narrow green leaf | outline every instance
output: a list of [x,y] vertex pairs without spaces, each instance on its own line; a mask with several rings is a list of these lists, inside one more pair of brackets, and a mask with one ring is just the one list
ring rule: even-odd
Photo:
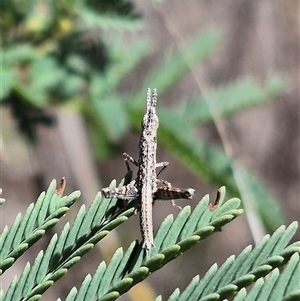
[[210,268],[206,273],[197,287],[196,291],[195,289],[195,294],[197,294],[197,296],[202,297],[204,296],[202,292],[203,292],[204,289],[208,284],[209,286],[210,280],[211,282],[217,270],[217,264],[215,264],[210,267]]
[[99,285],[100,286],[104,296],[104,293],[109,290],[108,289],[112,281],[117,268],[121,261],[123,254],[123,249],[121,248],[119,248],[114,254],[108,266],[107,267],[102,279]]
[[9,229],[7,225],[3,228],[3,230],[0,236],[0,258],[3,258],[1,257],[3,245],[9,232]]
[[23,296],[27,298],[29,295],[30,297],[30,293],[35,283],[36,276],[43,256],[43,251],[40,251],[35,259],[30,271],[24,285],[23,292]]
[[199,301],[215,301],[220,299],[220,295],[216,293],[212,293],[214,294],[211,294],[207,296],[206,296],[203,298],[199,299]]
[[124,217],[128,218],[134,215],[136,210],[135,205],[134,207],[134,202],[135,200],[128,203],[127,204],[119,213],[118,211],[118,217]]
[[[270,297],[270,295],[279,276],[279,270],[277,269],[275,269],[268,276],[268,280],[261,287],[258,293],[257,292],[256,300],[261,300],[259,301],[268,300]],[[271,298],[270,300],[272,300]]]
[[[298,262],[299,264],[299,254],[295,253],[291,258],[288,263],[286,267],[284,269],[276,284],[276,285],[272,290],[271,294],[270,295],[270,300],[280,300],[281,297],[283,297],[283,294],[288,284],[291,280],[291,276],[294,277],[299,277],[300,274],[296,275],[295,276],[294,271],[296,268]],[[299,281],[298,283],[298,288],[299,286]]]
[[159,253],[153,256],[144,263],[144,266],[148,267],[149,271],[152,272],[160,268],[163,264],[164,258],[165,260],[165,255],[161,253]]
[[281,252],[280,253],[279,255],[285,258],[285,260],[288,260],[293,254],[297,252],[300,253],[300,241],[297,242],[289,246]]
[[58,239],[57,236],[57,234],[54,234],[54,235],[51,239],[45,252],[41,262],[40,267],[37,273],[36,277],[36,281],[37,283],[41,283],[46,274],[48,270],[50,261],[54,250]]
[[298,223],[295,221],[289,225],[285,231],[285,235],[282,235],[282,236],[278,241],[273,250],[271,254],[276,254],[280,251],[284,249],[297,230],[298,226]]
[[133,255],[133,254],[136,250],[138,243],[135,241],[131,243],[131,244],[124,255],[115,272],[111,285],[114,285],[118,281],[124,277],[127,270],[127,268],[128,262]]
[[97,296],[99,297],[98,290],[99,288],[100,290],[99,284],[102,278],[105,271],[106,266],[105,262],[101,262],[92,278],[88,291],[87,290],[86,300],[91,300]]
[[98,193],[94,201],[95,202],[99,202],[99,206],[98,208],[95,216],[92,223],[92,229],[96,228],[98,229],[101,224],[103,219],[107,214],[111,206],[116,206],[117,200],[116,198],[110,199],[103,198],[100,193]]
[[99,205],[100,205],[100,197],[99,192],[96,197],[91,204],[87,212],[86,213],[85,217],[82,222],[79,229],[78,230],[78,235],[77,233],[78,238],[84,238],[90,231],[92,227],[92,223],[97,213]]
[[[292,292],[295,290],[300,289],[299,280],[298,282],[300,275],[300,263],[299,258],[296,264],[295,268],[293,272],[293,275],[291,275],[290,280],[287,285],[285,289],[285,294]],[[295,253],[293,256],[299,255],[299,253]],[[284,271],[282,274],[283,274],[286,272]],[[285,274],[284,277],[286,277]]]
[[252,263],[251,268],[258,265],[262,262],[269,256],[272,251],[272,250],[277,243],[280,238],[282,237],[285,232],[286,227],[285,226],[281,226],[274,232],[272,236],[268,238],[267,242],[264,244],[255,258]]
[[267,258],[264,262],[264,264],[271,265],[273,268],[278,266],[281,265],[281,264],[284,260],[285,259],[281,256],[280,256],[276,255],[278,256],[274,256]]
[[44,223],[49,221],[50,220],[57,218],[58,219],[63,216],[68,212],[69,208],[67,207],[62,207],[57,209],[53,212],[45,219]]
[[254,282],[256,278],[255,276],[250,274],[250,275],[248,274],[246,275],[245,275],[239,278],[234,280],[232,283],[233,284],[237,286],[238,288],[239,289],[240,289],[244,287],[246,287],[250,285]]
[[200,238],[201,237],[197,235],[194,235],[190,236],[186,239],[182,240],[176,244],[180,247],[180,252],[182,253],[188,250],[193,247],[193,246],[199,242]]
[[102,239],[109,234],[109,231],[100,231],[100,232],[96,234],[90,239],[89,239],[88,243],[91,243],[95,245],[97,243]]
[[202,215],[201,214],[201,219],[199,219],[197,224],[196,229],[200,229],[208,225],[210,220],[211,220],[212,214],[211,216],[211,212],[207,206],[206,208]]
[[227,274],[221,279],[220,284],[222,286],[228,283],[231,283],[229,282],[233,280],[231,279],[236,279],[240,277],[240,275],[236,275],[236,274],[239,269],[241,265],[245,260],[248,256],[252,249],[252,246],[250,245],[243,250],[235,260],[229,269]]
[[24,299],[24,301],[36,301],[41,300],[39,299],[43,296],[39,295],[36,295],[28,299]]
[[215,219],[225,213],[227,213],[231,210],[235,211],[234,210],[239,208],[241,204],[241,200],[237,198],[232,198],[226,202],[221,206],[218,205],[218,207],[213,213],[213,219]]
[[[50,287],[53,285],[54,281],[45,281],[40,284],[37,285],[32,291],[29,296],[25,297],[29,300],[35,296],[37,296],[41,297],[44,292]],[[37,300],[39,300],[38,298]]]
[[38,226],[42,225],[47,215],[48,211],[49,205],[53,196],[53,194],[56,194],[56,181],[54,180],[52,180],[47,190],[44,198],[39,210],[37,218],[37,224]]
[[8,234],[6,236],[5,240],[4,240],[0,255],[0,258],[3,259],[8,255],[11,250],[13,240],[21,222],[21,214],[19,213],[16,217],[10,229]]
[[[66,268],[61,268],[55,272],[51,274],[51,280],[53,280],[53,282],[56,282],[67,273],[68,269]],[[73,264],[75,263],[74,260],[75,262],[75,258],[72,259],[74,259]]]
[[177,287],[168,299],[167,301],[176,301],[178,298],[180,294],[180,291]]
[[[178,301],[191,300],[196,300],[196,296],[193,296],[193,293],[195,289],[199,283],[199,275],[198,275],[196,276],[195,276],[186,288],[176,300]],[[168,301],[171,299],[172,300],[170,295],[170,299],[169,297]],[[172,298],[174,298],[173,296]]]
[[186,238],[187,237],[193,233],[199,220],[199,222],[202,218],[203,213],[207,210],[208,205],[209,201],[209,197],[210,196],[206,195],[200,201],[192,212],[189,219],[187,221],[181,231],[180,235],[180,239]]
[[210,235],[215,231],[215,227],[211,226],[208,226],[201,228],[193,233],[193,235],[196,235],[200,236],[201,241],[202,240]]
[[65,224],[60,236],[59,237],[54,250],[53,253],[52,257],[49,264],[49,269],[52,270],[55,268],[57,263],[62,255],[63,255],[64,257],[65,253],[63,253],[65,242],[68,235],[70,229],[70,225],[68,221],[66,224]]
[[99,298],[99,301],[113,301],[117,299],[120,295],[119,293],[114,291],[115,292],[111,292],[106,295],[102,298]]
[[267,243],[269,239],[270,235],[265,235],[259,243],[249,255],[241,265],[238,272],[237,272],[236,276],[239,277],[247,272],[252,265],[258,255]]
[[172,224],[172,225],[169,229],[161,245],[161,249],[164,249],[176,243],[178,237],[181,230],[189,217],[191,210],[190,206],[185,206],[180,212],[175,220]]
[[42,225],[40,226],[40,230],[45,230],[45,232],[49,231],[52,228],[58,223],[59,219],[55,218],[53,218],[53,219],[46,222]]
[[29,262],[27,262],[20,277],[18,281],[18,284],[15,290],[13,295],[12,296],[11,300],[20,300],[22,295],[23,295],[23,291],[26,280],[30,271],[30,266]]
[[11,299],[13,295],[16,288],[17,282],[18,284],[17,280],[18,282],[16,275],[12,280],[7,291],[3,301],[9,301],[13,300]]
[[263,265],[259,266],[255,268],[248,272],[250,273],[248,274],[252,274],[256,276],[256,278],[264,277],[265,276],[273,269],[272,266],[268,265]]
[[25,240],[31,236],[34,228],[39,211],[45,199],[45,192],[42,192],[38,198],[37,202],[35,203],[31,213],[26,224],[24,232],[24,236]]
[[78,301],[87,300],[86,297],[87,292],[89,285],[91,281],[91,276],[89,273],[85,278],[79,290],[75,299],[76,300]]
[[133,283],[133,279],[129,277],[127,277],[121,280],[109,290],[112,291],[117,291],[120,295],[123,294],[131,288]]
[[[217,219],[212,221],[209,225],[215,227],[217,229],[221,229],[224,225],[228,223],[235,218],[235,216],[230,214],[225,214],[227,215],[223,215]],[[242,211],[239,212],[242,213]]]
[[77,190],[77,191],[72,192],[71,194],[67,196],[63,196],[60,200],[59,203],[56,204],[56,207],[57,209],[61,207],[70,207],[74,204],[76,200],[78,200],[81,194],[81,192]]
[[[72,255],[72,257],[75,257],[79,256],[81,257],[90,250],[94,247],[94,245],[90,243],[85,245],[84,245],[78,248]],[[73,261],[74,258],[72,258]]]
[[32,245],[42,237],[45,235],[45,230],[37,230],[35,231],[31,234],[32,235],[27,237],[24,243],[28,243],[29,247],[30,246]]
[[230,256],[224,263],[215,273],[214,277],[211,280],[206,286],[203,290],[202,294],[204,295],[208,295],[215,292],[220,286],[219,287],[219,282],[222,278],[227,272],[230,267],[234,261],[234,256]]
[[[65,196],[63,197],[64,188],[63,188],[66,183],[65,177],[61,179],[60,187],[53,193],[48,206],[47,215],[51,215],[61,207],[65,207],[69,208],[78,198],[80,196],[80,192],[78,191],[73,192],[70,196]],[[64,205],[65,203],[69,205]]]
[[223,299],[224,299],[235,294],[237,292],[238,288],[237,286],[233,284],[230,284],[226,286],[217,291],[217,294]]
[[82,205],[79,210],[71,227],[66,239],[64,247],[65,252],[67,252],[67,253],[72,249],[78,238],[77,236],[78,232],[79,229],[85,216],[86,210],[86,209],[85,205]]
[[[65,300],[66,301],[74,301],[76,297],[77,293],[77,289],[74,287],[73,287],[68,295]],[[58,299],[57,301],[59,301]]]
[[[15,234],[12,245],[14,249],[15,248],[19,245],[19,244],[23,238],[24,237],[24,233],[25,227],[28,222],[30,215],[31,217],[32,211],[35,205],[32,202],[28,207],[26,211],[24,216],[23,217],[19,227],[18,228],[17,232]],[[1,246],[0,248],[1,250]]]
[[163,261],[163,265],[164,265],[168,262],[174,259],[179,255],[180,248],[181,247],[177,245],[173,245],[163,250],[161,253],[165,255],[165,257]]
[[23,243],[21,244],[14,249],[9,255],[9,256],[14,258],[18,258],[28,249],[28,245],[27,243]]
[[144,266],[143,268],[143,266],[137,269],[137,270],[132,272],[128,274],[126,278],[132,278],[133,280],[133,284],[137,283],[141,281],[146,278],[146,277],[149,273],[149,269],[148,268]]
[[164,220],[157,231],[154,241],[155,249],[154,247],[151,251],[151,256],[156,255],[159,251],[161,248],[162,244],[167,232],[168,232],[172,225],[173,221],[173,217],[172,215],[168,215]]
[[118,217],[107,224],[101,229],[106,230],[110,231],[112,230],[124,222],[128,219],[126,216],[120,216]]
[[13,265],[14,261],[15,263],[15,258],[10,257],[6,258],[7,259],[1,261],[0,264],[0,269],[2,270],[1,274],[8,268]]
[[245,289],[243,287],[237,294],[233,300],[234,301],[244,301],[245,298],[247,293]]

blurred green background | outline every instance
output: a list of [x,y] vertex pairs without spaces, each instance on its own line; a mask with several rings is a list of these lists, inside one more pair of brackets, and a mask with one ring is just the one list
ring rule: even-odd
[[[67,1],[1,1],[1,186],[7,202],[1,208],[1,229],[12,221],[19,211],[23,212],[53,178],[67,177],[67,193],[79,188],[82,193],[81,203],[89,204],[99,190],[115,178],[120,182],[126,171],[122,156],[124,150],[137,159],[141,119],[145,110],[146,89],[156,87],[158,91],[158,114],[160,121],[158,136],[158,160],[171,162],[162,177],[178,187],[192,187],[196,190],[195,201],[208,192],[214,200],[217,187],[225,185],[229,196],[240,196],[247,214],[224,229],[222,235],[199,245],[196,249],[151,277],[147,284],[141,284],[135,293],[128,293],[124,299],[132,300],[142,294],[146,300],[159,293],[166,297],[178,286],[183,288],[195,274],[202,273],[216,261],[220,263],[228,256],[241,250],[248,244],[258,240],[264,233],[271,232],[282,223],[287,224],[299,218],[299,1],[219,1],[166,1],[162,2],[73,0]],[[124,225],[122,232],[108,238],[101,250],[97,250],[71,275],[67,275],[54,290],[47,292],[49,299],[63,297],[71,287],[81,282],[87,273],[92,273],[102,258],[108,258],[120,244],[126,248],[131,240],[140,238],[137,218],[133,218]],[[157,203],[154,208],[154,227],[158,225],[168,213],[178,214],[168,203]],[[33,259],[36,254],[26,254],[24,261]],[[179,275],[175,272],[179,267],[183,272]],[[187,201],[178,201],[182,207]],[[24,262],[18,268],[22,270]]]

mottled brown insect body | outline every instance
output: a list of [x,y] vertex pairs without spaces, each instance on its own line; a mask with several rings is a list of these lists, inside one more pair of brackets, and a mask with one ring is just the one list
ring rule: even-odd
[[102,189],[103,196],[107,198],[112,197],[117,197],[121,199],[128,200],[137,199],[137,208],[140,213],[140,225],[143,242],[143,246],[148,256],[154,244],[153,235],[152,208],[153,200],[170,200],[175,207],[174,199],[191,199],[194,194],[194,188],[184,189],[174,187],[168,182],[157,178],[156,168],[162,167],[162,171],[168,164],[168,162],[156,163],[157,135],[157,130],[159,125],[159,121],[156,114],[157,92],[154,88],[152,92],[148,87],[147,96],[147,109],[142,121],[142,130],[139,145],[139,158],[138,162],[126,153],[123,154],[128,171],[130,169],[128,160],[138,167],[137,178],[125,186],[113,189],[107,188]]
[[158,118],[156,114],[157,93],[155,88],[151,95],[151,89],[148,89],[147,94],[147,109],[142,122],[142,131],[139,146],[140,149],[138,165],[138,170],[136,182],[138,191],[138,204],[140,212],[140,223],[141,231],[144,241],[143,246],[146,250],[147,254],[154,245],[153,238],[152,211],[152,206],[153,198],[152,194],[156,192],[156,160],[157,138],[157,131],[159,124]]

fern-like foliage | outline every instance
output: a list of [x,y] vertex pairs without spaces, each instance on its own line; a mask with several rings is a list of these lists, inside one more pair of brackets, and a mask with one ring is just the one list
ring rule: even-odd
[[[242,210],[238,208],[241,200],[235,199],[228,200],[224,205],[220,204],[217,210],[213,212],[209,209],[209,199],[206,195],[199,203],[192,212],[189,205],[181,211],[175,220],[171,214],[166,218],[157,231],[155,238],[155,247],[152,251],[149,258],[144,261],[145,255],[140,243],[133,242],[124,254],[122,247],[117,250],[108,264],[102,262],[99,266],[94,276],[88,275],[79,290],[73,288],[70,292],[66,300],[89,300],[93,299],[106,300],[114,300],[151,274],[179,256],[191,248],[200,241],[213,233],[232,220],[237,216],[241,214]],[[224,186],[221,190],[221,204],[224,199],[225,193]]]
[[[84,291],[89,293],[96,292],[95,297],[105,300],[128,291],[132,286],[141,281],[150,274],[192,247],[202,239],[213,233],[242,213],[239,199],[232,199],[221,205],[225,196],[225,188],[220,188],[221,198],[218,207],[214,212],[210,210],[208,196],[204,197],[192,212],[189,205],[180,212],[175,220],[172,215],[168,216],[159,228],[155,237],[155,247],[152,251],[150,257],[145,259],[145,254],[139,243],[133,242],[124,256],[121,248],[117,251],[108,265],[101,263],[94,277],[88,276],[84,283],[86,283],[80,291],[72,290],[67,300],[72,300],[73,296],[82,295]],[[130,216],[134,214],[134,202],[128,202],[124,208],[117,209],[117,199],[103,199],[99,193],[87,211],[83,204],[71,226],[67,222],[59,237],[56,233],[52,238],[45,252],[41,251],[36,258],[32,266],[28,263],[19,279],[13,279],[5,295],[2,293],[1,300],[38,300],[44,291],[60,278],[87,252],[113,229],[120,225]],[[116,187],[115,180],[110,187]],[[87,289],[87,286],[94,288]]]
[[[60,236],[56,234],[53,236],[45,252],[40,251],[32,266],[28,263],[24,269],[19,279],[14,278],[3,300],[37,300],[41,294],[66,273],[70,267],[80,260],[82,256],[104,237],[114,228],[126,220],[128,216],[132,215],[134,211],[130,203],[126,211],[125,209],[120,210],[115,215],[117,199],[112,201],[105,199],[101,200],[101,195],[98,194],[88,210],[82,205],[72,225],[66,223]],[[57,202],[57,198],[54,189],[55,181],[53,181],[50,186],[46,194],[42,193],[35,206],[30,206],[25,214],[22,223],[18,217],[9,231],[5,229],[2,235],[4,248],[0,251],[5,255],[8,249],[7,245],[16,246],[14,237],[25,236],[23,243],[19,244],[17,250],[13,249],[5,259],[0,262],[2,266],[6,268],[12,265],[16,256],[21,254],[18,250],[21,249],[22,253],[34,242],[39,238],[58,221],[58,216],[62,216],[67,210],[66,204],[71,205],[79,195],[78,191],[72,194],[61,202],[62,206],[51,214],[49,218],[43,219],[49,207],[55,208]],[[31,229],[35,225],[34,220],[38,226],[36,230]]]
[[[247,300],[299,300],[300,296],[300,284],[299,280],[300,272],[300,263],[299,259],[300,247],[300,241],[287,246],[288,243],[297,230],[298,222],[294,222],[288,227],[282,226],[278,228],[272,236],[266,235],[258,245],[252,251],[252,246],[246,247],[237,257],[233,256],[229,257],[219,269],[215,263],[201,279],[197,275],[181,294],[178,288],[173,293],[167,300],[169,301],[198,300],[223,300],[235,295],[234,301]],[[254,283],[255,284],[248,293],[244,288]],[[161,295],[155,301],[162,301]],[[282,270],[278,269],[285,266]],[[268,275],[266,279],[262,278]]]
[[52,181],[46,193],[42,192],[35,204],[31,203],[27,209],[23,217],[19,213],[10,228],[5,227],[0,236],[0,275],[8,268],[31,246],[45,235],[45,233],[55,226],[61,217],[68,211],[70,206],[79,198],[80,194],[78,191],[63,197],[62,196],[66,180],[62,179],[61,187],[56,190],[56,180]]
[[[197,244],[201,240],[217,231],[242,213],[239,199],[233,198],[224,203],[225,195],[225,187],[219,189],[220,201],[216,208],[209,206],[209,197],[205,196],[192,211],[189,205],[184,207],[175,219],[172,215],[167,216],[157,231],[155,237],[155,246],[147,259],[139,241],[133,241],[125,253],[121,247],[113,255],[109,263],[101,262],[93,276],[87,275],[79,289],[73,288],[65,300],[115,300],[145,278]],[[300,241],[288,245],[297,228],[297,223],[295,222],[288,227],[281,226],[272,236],[266,235],[254,249],[249,245],[236,257],[231,255],[219,269],[215,263],[201,280],[197,275],[181,294],[177,288],[167,301],[192,300],[224,300],[235,295],[235,301],[244,300],[298,300],[300,293],[300,287],[297,277],[300,271],[299,255],[300,251]],[[113,229],[117,227],[134,214],[135,201],[131,201],[119,209],[117,199],[103,199],[99,192],[87,211],[83,204],[72,224],[66,223],[60,235],[54,235],[45,251],[40,251],[32,265],[27,263],[20,277],[13,279],[6,293],[0,291],[0,301],[23,300],[39,300],[44,292],[68,272],[70,267],[77,263],[90,249]],[[53,180],[46,193],[42,193],[35,205],[30,205],[23,218],[17,217],[10,229],[5,228],[1,236],[1,264],[3,271],[11,266],[16,259],[40,237],[58,221],[59,217],[66,212],[79,196],[78,191],[66,197],[61,196],[64,186],[64,181],[60,189],[55,190],[55,182]],[[245,288],[251,284],[255,284],[248,293]],[[117,182],[113,181],[110,187],[114,188]],[[130,180],[130,173],[124,182]],[[162,300],[160,296],[155,301]],[[263,279],[267,275],[271,276]]]
[[299,250],[298,253],[293,254],[288,263],[282,271],[276,267],[270,274],[267,278],[259,278],[255,283],[251,291],[247,293],[247,292],[244,288],[238,293],[234,299],[234,301],[244,301],[271,300],[294,301],[300,300],[300,287],[299,283],[300,277],[300,269]]

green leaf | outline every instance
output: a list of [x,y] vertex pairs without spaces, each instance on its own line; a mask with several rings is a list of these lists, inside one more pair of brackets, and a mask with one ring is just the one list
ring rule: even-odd
[[141,25],[138,19],[130,17],[120,16],[113,14],[105,13],[103,14],[92,10],[85,6],[81,6],[77,8],[77,13],[80,17],[80,21],[78,25],[80,26],[81,30],[85,31],[94,27],[98,27],[105,31],[110,30],[132,30],[137,31],[135,30],[141,29]]
[[191,213],[191,209],[190,206],[185,206],[180,212],[170,228],[166,234],[166,235],[162,243],[161,248],[164,249],[166,245],[167,246],[174,244],[177,240],[177,236],[178,228],[183,228],[187,220]]
[[100,100],[102,101],[96,100],[91,103],[91,108],[94,112],[93,115],[97,116],[98,119],[101,119],[101,123],[100,126],[104,127],[107,135],[111,141],[118,141],[124,134],[128,130],[129,126],[128,117],[125,109],[124,104],[117,99],[111,99],[113,98],[107,99],[108,98]]
[[[240,204],[235,199],[229,200],[230,205],[220,202],[219,207],[225,206],[226,210],[221,208],[218,216],[208,207],[208,197],[204,202],[200,201],[200,204],[191,212],[190,206],[186,206],[178,215],[175,219],[171,214],[166,218],[158,230],[154,241],[156,246],[152,251],[149,257],[145,257],[145,251],[134,241],[124,255],[122,249],[118,249],[113,256],[109,264],[101,263],[96,273],[92,278],[89,284],[84,284],[91,286],[91,289],[83,288],[83,290],[87,289],[89,298],[91,299],[95,298],[95,293],[100,300],[110,299],[117,291],[119,295],[123,294],[137,283],[141,281],[149,275],[180,255],[196,244],[200,240],[215,232],[215,228],[207,224],[222,221],[222,225],[230,221],[241,212],[235,208]],[[99,233],[105,229],[110,229],[118,225],[121,217],[126,218],[125,214],[129,216],[126,212],[129,212],[131,216],[134,210],[131,203],[127,203],[124,208],[116,212],[114,217],[108,215],[108,219],[113,218],[108,222],[104,221],[98,225]],[[181,230],[187,225],[194,225],[191,232]],[[225,188],[220,189],[220,197],[223,201],[225,197]],[[231,290],[237,285],[232,284],[224,290],[224,294]],[[93,202],[88,210],[100,210]],[[101,200],[106,211],[111,209],[107,207],[105,199]],[[235,210],[239,213],[235,215],[231,215],[227,213]],[[75,289],[70,292],[75,299]],[[206,222],[198,222],[204,218]],[[110,186],[115,187],[115,181]],[[85,216],[91,216],[88,211]],[[196,235],[198,231],[202,236]],[[244,277],[239,282],[245,281]],[[94,232],[97,229],[95,224]],[[254,277],[251,274],[248,278]],[[192,218],[193,222],[188,221]],[[92,236],[89,241],[94,239]]]
[[[181,50],[177,50],[175,54],[171,57],[162,62],[159,63],[159,67],[153,70],[144,81],[144,84],[140,87],[139,92],[129,99],[132,100],[130,104],[131,108],[135,108],[135,111],[140,110],[144,107],[145,92],[148,87],[156,87],[160,94],[161,95],[173,86],[190,70],[190,66],[197,62],[206,58],[210,55],[220,38],[220,35],[216,32],[209,32],[200,35],[197,37],[193,37],[184,50],[184,56]],[[139,126],[140,118],[134,120],[136,121],[135,127]]]
[[[36,203],[29,205],[23,218],[22,218],[20,214],[16,217],[10,229],[4,227],[4,230],[0,237],[0,266],[2,270],[2,273],[13,264],[15,260],[19,257],[31,246],[42,237],[60,220],[54,216],[61,217],[68,209],[67,207],[59,208],[52,214],[48,211],[51,200],[58,201],[61,197],[61,195],[58,196],[56,192],[56,182],[52,181],[46,193],[42,192]],[[71,195],[69,205],[73,204],[79,193]]]
[[[101,281],[99,285],[101,288],[101,290],[103,293],[109,289],[111,283],[115,272],[118,266],[119,265],[123,255],[123,251],[122,248],[119,248],[114,254],[111,260],[109,265],[108,265]],[[98,291],[98,295],[101,296],[101,293],[99,292]]]
[[[195,276],[186,288],[184,292],[179,296],[180,291],[179,290],[175,290],[173,294],[172,294],[168,300],[170,301],[173,300],[181,301],[182,300],[189,300],[189,297],[191,301],[192,300],[191,297],[192,293],[198,284],[199,282],[199,275]],[[177,295],[177,297],[175,300],[175,295]]]
[[[247,301],[279,300],[286,295],[292,294],[295,291],[300,288],[300,284],[297,278],[300,274],[300,259],[299,261],[300,247],[298,250],[293,244],[285,248],[286,243],[281,245],[283,249],[277,248],[277,254],[272,253],[274,245],[279,246],[281,242],[286,241],[288,237],[291,239],[291,228],[295,229],[296,226],[294,222],[286,229],[282,226],[271,236],[265,236],[263,240],[251,251],[251,246],[246,247],[237,257],[233,256],[229,257],[222,266],[218,270],[216,263],[211,267],[200,281],[196,276],[181,294],[176,293],[176,297],[174,300],[220,300],[236,295],[234,301],[242,300]],[[273,261],[269,259],[275,257],[280,258],[284,253],[285,261],[277,261],[273,267],[264,263]],[[252,284],[254,284],[248,293],[242,289]],[[264,281],[262,278],[267,275],[269,276]],[[288,265],[284,265],[288,260]],[[281,267],[280,271],[277,267]],[[287,252],[288,248],[291,251]]]
[[227,118],[234,114],[257,106],[261,106],[269,102],[273,98],[280,95],[284,92],[284,84],[279,75],[272,75],[266,81],[264,87],[261,87],[251,78],[239,80],[224,87],[219,87],[212,91],[206,100],[202,97],[187,102],[183,102],[172,111],[168,110],[168,113],[174,117],[178,116],[182,119],[186,120],[192,125],[199,124],[203,125],[214,121],[208,104],[210,104],[214,110],[216,110],[218,115]]
[[[300,287],[299,281],[296,286],[295,284],[295,277],[299,277],[300,265],[299,259],[299,255],[300,254],[296,253],[290,258],[289,262],[281,274],[280,278],[276,281],[276,287],[273,287],[271,291],[270,292],[270,300],[275,300],[280,298],[284,296],[284,294],[291,292],[295,289]],[[290,285],[290,283],[294,278],[294,283]],[[289,290],[291,291],[287,291],[287,288],[291,289]]]

